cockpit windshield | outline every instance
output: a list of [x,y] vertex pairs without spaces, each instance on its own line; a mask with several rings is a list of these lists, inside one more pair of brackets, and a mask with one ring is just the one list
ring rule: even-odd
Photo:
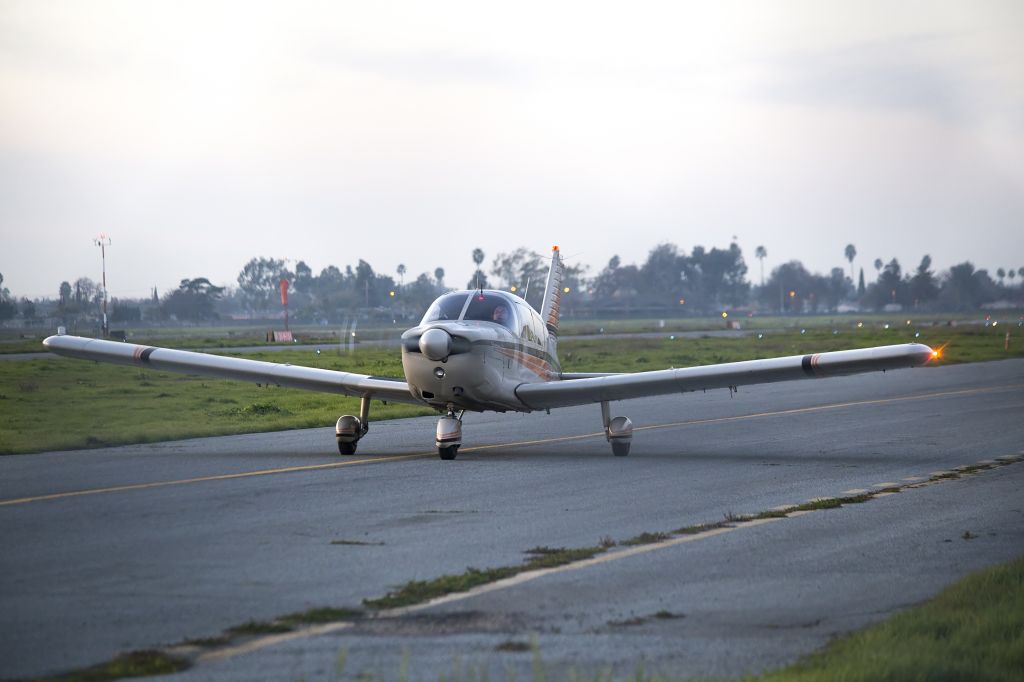
[[478,293],[473,295],[464,317],[465,320],[474,320],[494,322],[514,331],[517,329],[516,315],[511,304],[502,297],[498,295]]
[[468,294],[464,292],[444,295],[435,300],[425,314],[421,321],[421,324],[437,321],[454,320],[458,320],[466,301]]

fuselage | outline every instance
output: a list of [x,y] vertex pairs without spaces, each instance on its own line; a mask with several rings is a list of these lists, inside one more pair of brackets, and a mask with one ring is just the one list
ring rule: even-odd
[[440,411],[451,407],[468,410],[525,411],[529,410],[516,396],[516,388],[522,384],[559,380],[560,366],[548,343],[548,332],[538,313],[523,299],[505,292],[492,290],[451,292],[438,298],[424,316],[419,325],[402,334],[402,359],[405,376],[411,391],[416,397]]

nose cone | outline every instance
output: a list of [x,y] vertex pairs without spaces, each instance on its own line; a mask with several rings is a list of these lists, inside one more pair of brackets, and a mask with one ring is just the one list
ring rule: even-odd
[[432,328],[423,333],[419,340],[419,348],[422,354],[431,360],[436,361],[444,360],[451,354],[452,340],[451,336],[444,330],[439,328]]

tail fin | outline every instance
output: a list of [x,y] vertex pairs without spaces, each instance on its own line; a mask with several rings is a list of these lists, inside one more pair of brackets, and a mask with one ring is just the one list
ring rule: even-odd
[[556,353],[560,306],[560,299],[563,291],[562,286],[564,274],[564,266],[560,256],[559,247],[555,245],[552,249],[552,257],[540,312],[548,333],[548,351],[553,357],[557,357]]

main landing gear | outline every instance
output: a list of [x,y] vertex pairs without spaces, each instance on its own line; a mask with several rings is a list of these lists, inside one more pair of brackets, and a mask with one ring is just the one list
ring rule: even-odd
[[627,456],[630,450],[633,426],[630,419],[622,416],[610,417],[610,410],[608,401],[601,401],[602,420],[606,437],[612,448],[614,456]]
[[439,456],[443,460],[454,460],[462,441],[462,418],[464,409],[456,414],[453,405],[448,405],[446,416],[439,419],[436,431],[436,444]]
[[358,441],[369,431],[369,417],[370,396],[361,397],[359,417],[345,415],[339,418],[336,427],[336,436],[338,444],[339,453],[343,455],[355,455]]

